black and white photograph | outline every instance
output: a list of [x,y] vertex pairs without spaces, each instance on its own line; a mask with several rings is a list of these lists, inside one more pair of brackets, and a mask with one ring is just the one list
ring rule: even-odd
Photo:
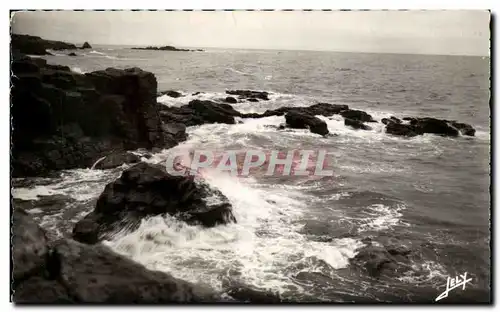
[[490,10],[315,10],[220,10],[10,10],[10,299],[14,305],[35,304],[284,304],[493,304],[492,215],[492,33],[494,16]]

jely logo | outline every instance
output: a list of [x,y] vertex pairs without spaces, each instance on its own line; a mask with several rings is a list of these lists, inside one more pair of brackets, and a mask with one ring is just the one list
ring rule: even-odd
[[465,286],[468,282],[472,281],[472,278],[467,279],[467,273],[466,271],[463,275],[455,276],[457,277],[453,278],[448,277],[447,279],[446,290],[438,296],[434,301],[438,301],[444,298],[448,297],[448,293],[452,290],[461,286],[463,286],[462,290],[465,290]]

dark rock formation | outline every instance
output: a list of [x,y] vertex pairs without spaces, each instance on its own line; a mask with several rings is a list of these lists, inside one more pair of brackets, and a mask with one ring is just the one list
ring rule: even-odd
[[389,120],[390,118],[390,120],[399,124],[402,123],[402,119],[401,121],[399,118],[392,116],[390,116]]
[[92,48],[90,44],[87,42],[85,42],[80,49],[90,49]]
[[164,133],[156,102],[157,81],[153,74],[137,68],[121,70],[111,68],[86,74],[73,73],[67,66],[51,65],[42,59],[34,59],[14,53],[12,65],[12,84],[11,95],[13,127],[12,136],[12,162],[13,176],[33,176],[46,174],[53,170],[89,167],[99,158],[108,154],[112,151],[121,151],[142,148],[150,149],[154,147],[168,148],[178,143]]
[[14,293],[13,297],[14,303],[113,303],[117,304],[136,303],[210,302],[218,301],[218,295],[204,286],[196,285],[177,279],[166,273],[148,270],[143,266],[120,255],[101,245],[90,246],[68,239],[64,239],[51,244],[47,242],[45,232],[23,210],[15,209],[13,213],[13,284]]
[[341,115],[345,118],[346,118],[363,122],[376,122],[371,115],[363,111],[359,110],[346,109],[346,110],[340,112],[340,116]]
[[344,124],[347,126],[349,126],[355,129],[369,130],[373,129],[372,128],[366,125],[362,122],[358,120],[355,120],[347,118],[344,120]]
[[[94,243],[117,230],[131,229],[138,225],[141,219],[145,217],[166,214],[175,216],[179,219],[192,224],[199,224],[209,227],[236,221],[231,210],[231,206],[224,195],[218,191],[210,188],[201,181],[194,181],[190,176],[173,176],[166,172],[162,166],[139,163],[123,172],[119,179],[107,185],[98,200],[94,211],[89,214],[75,226],[73,233],[74,239],[87,243]],[[206,198],[210,196],[218,198],[220,203],[212,204],[206,202]]]
[[226,103],[235,104],[237,103],[237,100],[233,97],[226,97],[225,100]]
[[182,49],[171,46],[163,46],[159,47],[149,46],[147,47],[135,47],[131,49],[140,50],[148,50],[167,51],[183,51],[187,52],[198,51],[204,51],[200,49],[193,50],[187,49]]
[[186,132],[186,127],[184,124],[180,123],[166,123],[162,125],[162,128],[164,132],[167,139],[173,142],[182,142],[186,140],[188,136]]
[[171,122],[181,123],[187,126],[201,125],[207,123],[218,123],[235,124],[235,118],[242,115],[229,104],[217,103],[211,101],[193,100],[188,104],[180,107],[171,107],[164,105],[159,105],[161,119],[166,123]]
[[253,98],[263,100],[269,100],[269,93],[264,91],[243,90],[242,90],[227,90],[226,93],[230,95],[237,95],[243,98],[247,98],[248,99]]
[[268,110],[261,114],[255,113],[241,114],[240,117],[247,118],[259,118],[273,116],[282,116],[289,112],[295,112],[305,114],[313,115],[313,116],[317,115],[326,116],[326,117],[341,113],[343,111],[348,110],[348,106],[346,105],[333,104],[323,103],[318,103],[307,107],[283,107],[273,110]]
[[247,101],[250,102],[259,102],[259,100],[255,98],[248,98]]
[[326,123],[318,118],[311,115],[293,111],[289,111],[285,116],[286,121],[286,125],[291,128],[302,129],[308,129],[312,132],[322,135],[327,135],[329,132]]
[[77,56],[77,54],[72,52],[73,53],[69,53],[68,56]]
[[166,95],[170,97],[176,98],[184,96],[183,94],[177,91],[171,90],[167,90],[169,91],[163,91],[158,93],[158,96]]
[[15,50],[19,52],[30,55],[51,55],[46,50],[48,49],[57,50],[76,49],[77,47],[73,44],[68,43],[59,41],[47,40],[41,38],[36,36],[25,35],[15,34],[11,34],[11,48],[13,52]]
[[409,256],[411,252],[410,250],[403,246],[397,246],[379,247],[369,244],[366,246],[361,248],[355,257],[350,260],[351,264],[365,269],[370,276],[377,277],[383,275],[394,276],[395,274],[399,275],[410,268],[410,263]]
[[430,133],[442,135],[447,136],[458,136],[459,131],[451,126],[447,120],[442,120],[434,118],[424,117],[426,118],[418,118],[415,123],[413,120],[410,124],[421,130],[422,133]]
[[105,156],[105,158],[95,163],[94,169],[99,169],[103,170],[105,169],[109,169],[121,166],[123,164],[131,164],[140,162],[141,160],[140,156],[134,154],[129,152],[116,152],[118,153],[113,153],[109,155]]

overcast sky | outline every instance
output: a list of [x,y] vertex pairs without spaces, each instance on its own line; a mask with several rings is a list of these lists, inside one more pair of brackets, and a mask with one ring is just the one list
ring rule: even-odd
[[86,41],[97,44],[150,45],[172,45],[182,47],[206,47],[341,51],[438,54],[489,55],[490,37],[489,27],[490,15],[489,11],[370,11],[254,12],[242,11],[230,12],[136,11],[92,12],[57,11],[49,12],[17,12],[12,19],[12,28],[13,32],[40,36],[44,38],[79,43]]

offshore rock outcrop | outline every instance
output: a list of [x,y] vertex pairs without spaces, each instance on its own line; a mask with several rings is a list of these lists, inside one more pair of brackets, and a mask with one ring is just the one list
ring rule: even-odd
[[134,47],[130,49],[139,50],[147,50],[166,51],[178,51],[185,52],[204,51],[200,49],[195,49],[193,50],[189,49],[185,49],[177,48],[173,46],[170,46],[166,45],[168,46],[163,46],[157,47],[153,46],[143,47]]

